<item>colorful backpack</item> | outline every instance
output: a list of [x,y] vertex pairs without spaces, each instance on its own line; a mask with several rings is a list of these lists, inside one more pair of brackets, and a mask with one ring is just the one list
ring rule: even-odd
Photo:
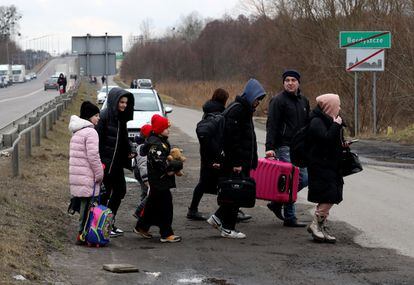
[[[99,205],[100,201],[100,198],[98,198],[98,202],[92,202],[88,212],[88,216],[85,225],[81,238],[82,240],[86,241],[89,246],[94,246],[98,247],[100,246],[104,246],[109,243],[110,239],[110,232],[112,228],[113,217],[113,213],[110,209],[103,205]],[[93,198],[94,200],[95,187],[94,185]]]

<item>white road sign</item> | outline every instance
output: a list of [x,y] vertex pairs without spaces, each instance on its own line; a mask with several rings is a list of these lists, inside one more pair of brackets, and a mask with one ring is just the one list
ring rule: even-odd
[[353,71],[384,71],[384,59],[385,49],[347,49],[346,64],[346,71],[352,72]]

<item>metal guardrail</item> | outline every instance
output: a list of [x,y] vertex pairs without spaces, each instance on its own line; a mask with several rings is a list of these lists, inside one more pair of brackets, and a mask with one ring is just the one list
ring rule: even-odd
[[9,156],[11,152],[12,162],[12,175],[15,177],[20,174],[19,147],[20,140],[24,137],[25,143],[25,158],[31,157],[32,151],[32,131],[34,130],[34,146],[40,146],[41,138],[46,138],[48,130],[52,131],[54,125],[72,100],[77,94],[79,84],[76,84],[73,88],[66,93],[46,103],[4,127],[0,131],[0,154]]

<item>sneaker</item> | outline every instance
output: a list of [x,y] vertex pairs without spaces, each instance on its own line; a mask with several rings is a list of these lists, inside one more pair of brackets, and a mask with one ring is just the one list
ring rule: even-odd
[[139,228],[135,228],[133,229],[134,233],[135,233],[141,236],[146,239],[151,239],[153,237],[152,234],[147,231],[145,231]]
[[122,236],[124,233],[124,231],[114,226],[113,227],[110,233],[110,237],[115,237]]
[[246,235],[244,233],[234,230],[230,230],[222,228],[221,231],[221,236],[223,237],[237,239],[242,239],[246,238]]
[[241,209],[240,211],[239,209],[237,217],[237,222],[241,222],[246,221],[252,218],[252,216],[244,213]]
[[165,238],[160,238],[160,241],[164,243],[168,242],[171,243],[179,242],[181,241],[181,237],[176,235],[171,235]]
[[189,209],[187,213],[187,219],[193,220],[196,221],[203,221],[207,220],[207,219],[202,213],[197,210],[193,210]]
[[218,217],[213,214],[213,215],[209,216],[211,217],[207,219],[207,223],[208,223],[215,228],[219,230],[221,230],[222,225],[221,221]]

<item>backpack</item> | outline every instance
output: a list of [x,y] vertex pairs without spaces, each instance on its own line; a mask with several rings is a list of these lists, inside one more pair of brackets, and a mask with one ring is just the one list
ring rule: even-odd
[[[81,239],[86,241],[89,246],[94,246],[98,247],[100,246],[104,246],[109,243],[110,239],[110,232],[112,228],[113,217],[113,213],[110,209],[103,205],[99,205],[99,202],[94,201],[96,202],[92,202],[88,212],[88,216],[82,233]],[[94,185],[94,189],[92,199],[94,199],[95,187]],[[100,198],[97,199],[100,200]]]
[[303,127],[296,132],[291,141],[290,148],[290,159],[292,164],[298,167],[307,167],[308,165],[308,149],[306,145],[307,137],[309,131],[310,123],[309,123]]
[[197,123],[196,129],[196,133],[200,144],[200,148],[202,149],[204,154],[211,160],[219,159],[224,156],[224,138],[225,122],[227,113],[235,106],[241,103],[234,103],[227,108],[221,113],[208,113],[203,117],[201,121]]

